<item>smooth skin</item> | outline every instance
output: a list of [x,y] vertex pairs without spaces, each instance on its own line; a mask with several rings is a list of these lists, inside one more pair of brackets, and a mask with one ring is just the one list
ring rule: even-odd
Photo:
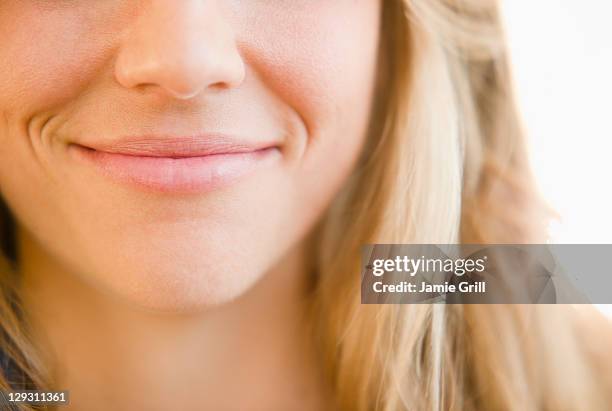
[[[17,219],[21,288],[36,340],[54,372],[59,388],[71,390],[71,410],[195,409],[312,410],[330,407],[329,395],[303,320],[309,273],[306,255],[310,233],[354,167],[365,138],[374,93],[381,6],[378,0],[4,0],[0,1],[0,193]],[[68,153],[69,144],[153,133],[188,135],[201,132],[222,133],[277,142],[281,156],[272,164],[222,188],[204,193],[165,193],[142,190],[109,179],[94,168],[75,161]]]

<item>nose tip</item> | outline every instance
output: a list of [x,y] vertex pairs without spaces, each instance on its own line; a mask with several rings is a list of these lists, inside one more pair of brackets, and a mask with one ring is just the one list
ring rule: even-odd
[[[154,88],[177,99],[191,99],[207,89],[228,89],[238,87],[245,79],[245,65],[237,47],[233,32],[229,24],[214,7],[210,6],[211,2],[161,2],[156,2],[130,27],[122,44],[115,65],[115,79],[125,88]],[[193,4],[201,5],[194,9]]]
[[201,46],[201,49],[186,50],[182,52],[187,55],[178,55],[175,51],[174,55],[158,56],[152,53],[147,56],[137,56],[133,54],[123,53],[117,61],[116,76],[117,81],[126,88],[154,88],[175,98],[182,99],[190,99],[200,94],[207,89],[229,89],[237,87],[245,80],[245,68],[241,57],[237,54],[224,56],[219,53],[213,53]]

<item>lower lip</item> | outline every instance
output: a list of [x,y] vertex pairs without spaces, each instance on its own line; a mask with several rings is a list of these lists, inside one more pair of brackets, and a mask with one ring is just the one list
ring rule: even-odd
[[148,190],[169,193],[191,193],[209,191],[226,186],[240,178],[270,164],[281,154],[277,146],[254,151],[238,153],[230,153],[178,158],[129,155],[99,151],[75,144],[70,144],[69,149],[79,159],[93,165],[105,175],[116,181]]

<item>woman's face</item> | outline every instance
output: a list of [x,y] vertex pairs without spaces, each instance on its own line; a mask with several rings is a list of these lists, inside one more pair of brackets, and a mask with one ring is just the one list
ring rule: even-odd
[[32,234],[42,249],[67,272],[74,273],[90,283],[148,308],[175,310],[221,303],[240,295],[277,263],[290,246],[297,244],[318,219],[354,166],[366,134],[374,87],[381,1],[377,0],[1,0],[0,9],[0,189],[21,227]]

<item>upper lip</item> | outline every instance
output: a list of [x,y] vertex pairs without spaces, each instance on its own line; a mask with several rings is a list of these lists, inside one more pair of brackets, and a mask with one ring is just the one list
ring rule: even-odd
[[137,156],[156,157],[172,157],[176,158],[187,157],[198,157],[219,154],[233,154],[253,152],[276,146],[275,142],[255,142],[221,133],[208,133],[203,134],[180,136],[163,134],[130,136],[126,136],[113,140],[101,141],[94,143],[75,143],[82,147],[108,153]]

